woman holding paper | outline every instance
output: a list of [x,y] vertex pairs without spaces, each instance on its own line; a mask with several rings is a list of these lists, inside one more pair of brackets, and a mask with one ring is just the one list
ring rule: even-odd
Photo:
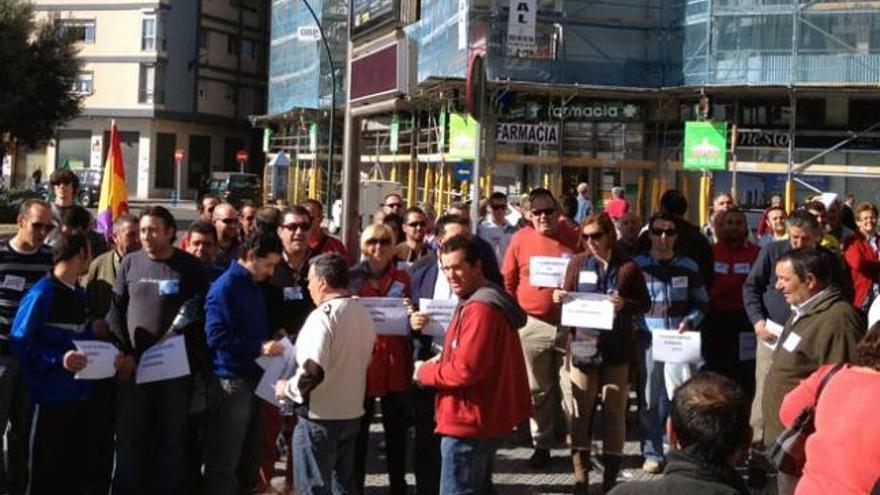
[[[572,388],[572,402],[568,408],[570,412],[572,461],[575,478],[575,494],[588,494],[592,421],[596,395],[601,391],[604,426],[602,462],[604,466],[603,491],[607,492],[614,486],[619,472],[625,438],[625,424],[629,377],[637,361],[634,317],[650,309],[650,300],[641,270],[634,262],[618,253],[615,245],[616,229],[606,213],[590,215],[584,220],[581,234],[585,252],[572,258],[567,268],[562,289],[553,291],[553,302],[563,305],[563,323],[566,319],[567,310],[578,294],[597,294],[605,297],[594,298],[596,306],[613,312],[612,323],[601,328],[569,327],[572,337],[566,357]],[[590,318],[591,323],[603,318]]]
[[[356,448],[356,474],[362,491],[365,479],[365,463],[368,445],[369,427],[374,415],[376,398],[380,398],[386,446],[386,459],[392,495],[407,493],[405,477],[406,433],[410,415],[410,402],[408,394],[413,370],[412,355],[409,338],[405,336],[377,335],[372,360],[367,371],[365,410]],[[365,229],[360,238],[360,246],[364,260],[351,269],[349,290],[351,294],[365,297],[410,298],[410,280],[406,271],[398,270],[393,262],[396,241],[393,229],[383,224],[372,224]]]

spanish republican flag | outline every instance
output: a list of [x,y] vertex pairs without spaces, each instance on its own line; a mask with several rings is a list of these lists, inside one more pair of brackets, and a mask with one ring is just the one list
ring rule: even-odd
[[118,130],[115,120],[111,122],[110,144],[103,174],[97,217],[97,229],[104,235],[108,242],[112,240],[113,232],[113,223],[121,215],[128,213],[128,195]]

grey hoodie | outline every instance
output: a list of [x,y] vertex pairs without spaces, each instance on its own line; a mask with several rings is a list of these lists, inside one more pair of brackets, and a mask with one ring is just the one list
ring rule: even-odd
[[491,282],[487,282],[487,284],[479,288],[466,299],[461,300],[455,312],[458,313],[464,305],[477,301],[489,304],[501,310],[514,330],[516,330],[524,326],[527,320],[527,315],[513,298],[499,286]]

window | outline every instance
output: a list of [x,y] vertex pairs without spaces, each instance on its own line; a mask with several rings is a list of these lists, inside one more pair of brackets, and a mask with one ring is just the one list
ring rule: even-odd
[[209,31],[204,28],[199,28],[199,47],[203,49],[207,49],[208,43]]
[[93,72],[82,72],[77,74],[72,86],[72,92],[76,94],[85,95],[89,95],[93,94],[93,79],[94,77]]
[[229,103],[235,103],[236,101],[236,92],[235,88],[229,88],[226,90],[225,97],[225,101]]
[[200,84],[198,88],[198,99],[201,100],[206,100],[207,98],[207,87],[201,84]]
[[143,64],[140,66],[139,89],[139,102],[151,104],[154,103],[159,104],[164,103],[164,71],[162,66],[154,64]]
[[63,36],[70,36],[74,38],[74,40],[87,44],[94,44],[96,27],[94,20],[69,19],[60,21],[60,34]]
[[148,17],[143,19],[142,24],[142,50],[156,50],[157,25],[157,21],[155,17]]
[[243,38],[241,42],[241,54],[246,57],[253,59],[257,58],[256,57],[256,50],[257,44],[252,40]]
[[239,44],[238,37],[230,34],[227,39],[227,49],[228,53],[233,54],[239,54]]

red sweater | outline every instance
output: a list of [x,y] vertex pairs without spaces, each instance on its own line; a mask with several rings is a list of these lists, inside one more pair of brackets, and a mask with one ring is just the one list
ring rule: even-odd
[[426,362],[419,370],[417,379],[421,385],[437,388],[436,407],[437,434],[465,438],[492,438],[507,435],[520,423],[531,416],[531,403],[524,359],[517,329],[512,328],[507,318],[499,308],[485,302],[469,301],[459,308],[449,325],[440,362]]
[[621,217],[629,211],[629,206],[628,202],[624,199],[618,198],[614,198],[605,203],[604,208],[604,212],[612,219],[617,219]]
[[[815,432],[806,441],[806,462],[803,475],[796,488],[796,495],[858,495],[870,493],[880,471],[880,423],[876,419],[877,405],[880,401],[880,375],[864,372],[845,366],[831,378],[823,391],[815,412]],[[834,365],[824,365],[787,394],[780,409],[779,416],[784,425],[790,426],[803,409],[814,402],[820,383]]]
[[552,303],[552,288],[540,287],[534,287],[529,284],[530,270],[529,261],[532,256],[567,257],[573,257],[574,251],[556,238],[541,235],[530,225],[516,232],[512,237],[504,258],[502,266],[502,272],[505,290],[514,297],[523,310],[530,315],[552,324],[558,323],[560,316],[560,306]]
[[852,236],[844,249],[844,258],[848,267],[854,290],[853,304],[856,309],[861,309],[874,283],[880,276],[880,262],[869,241],[863,234],[859,232]]
[[[391,392],[403,392],[408,391],[411,385],[412,369],[412,355],[409,339],[401,336],[391,336],[377,335],[372,359],[367,370],[366,389],[366,397],[382,397]],[[361,285],[357,295],[364,297],[386,297],[395,282],[403,284],[403,293],[394,297],[410,298],[410,279],[407,273],[392,267],[378,282],[378,288],[374,288],[372,284],[366,281]]]
[[725,312],[735,312],[744,310],[742,291],[744,283],[750,271],[752,263],[756,260],[760,248],[748,242],[741,246],[734,246],[722,241],[720,241],[713,246],[714,260],[714,271],[713,282],[709,291],[710,311]]
[[346,261],[350,265],[354,263],[350,258],[348,251],[342,241],[335,237],[328,234],[322,230],[320,236],[316,239],[308,239],[309,248],[317,255],[332,252],[339,253]]

